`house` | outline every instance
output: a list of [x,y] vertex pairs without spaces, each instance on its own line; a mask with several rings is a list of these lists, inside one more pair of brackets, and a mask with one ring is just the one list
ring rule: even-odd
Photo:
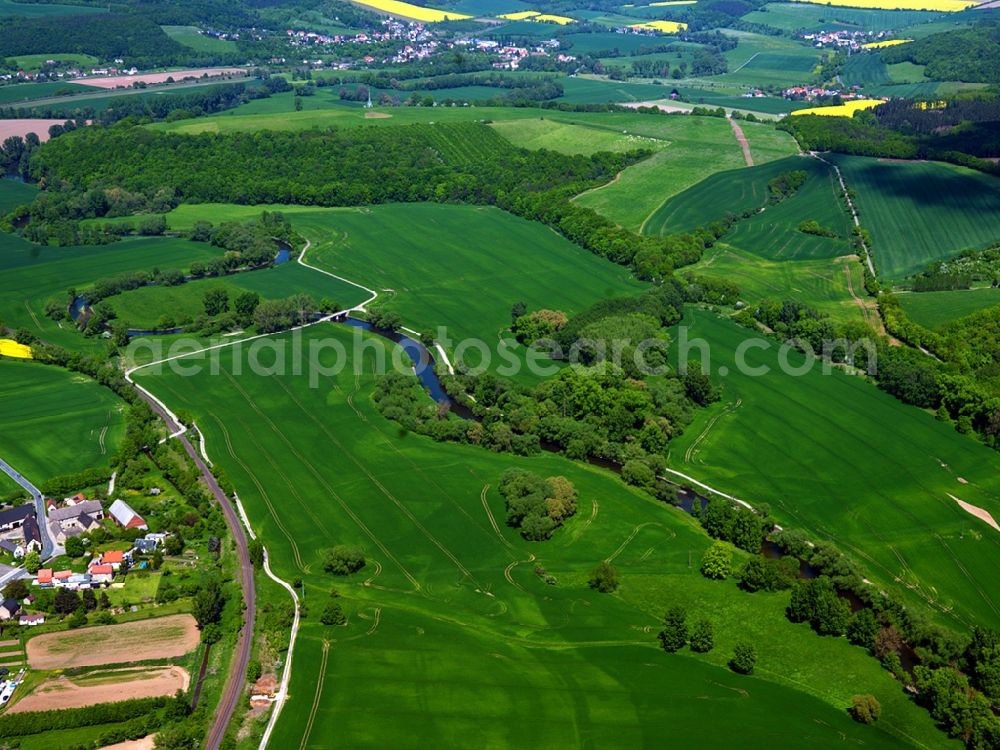
[[87,499],[83,493],[78,493],[73,496],[68,498],[64,498],[64,504],[69,507],[72,507],[84,502],[87,502]]
[[89,574],[72,574],[68,579],[65,586],[73,590],[84,588],[90,588],[92,583],[92,576]]
[[127,529],[149,529],[144,519],[139,515],[126,503],[120,499],[116,499],[109,508],[109,516],[121,527]]
[[99,565],[108,565],[115,571],[119,570],[124,560],[124,553],[119,550],[108,550],[101,554]]
[[15,551],[15,556],[19,557],[27,554],[31,552],[41,552],[42,548],[42,543],[40,529],[36,517],[32,515],[26,518],[21,530],[23,534],[22,550],[22,554],[18,555]]
[[34,506],[30,503],[0,511],[0,533],[7,532],[21,528],[28,516],[34,517],[36,512]]
[[20,604],[14,599],[5,599],[0,605],[0,620],[9,620],[13,618],[20,609]]
[[111,583],[114,577],[114,568],[109,564],[95,564],[90,566],[89,571],[90,581],[95,584]]
[[16,555],[19,545],[12,541],[5,539],[0,540],[0,549],[11,554]]
[[55,571],[52,576],[52,583],[57,587],[67,587],[70,579],[73,575],[72,570]]
[[27,626],[29,627],[44,624],[45,620],[44,614],[32,614],[28,615],[21,615],[19,618],[19,624],[22,626]]
[[53,569],[39,569],[37,573],[36,584],[40,586],[51,586],[53,583]]

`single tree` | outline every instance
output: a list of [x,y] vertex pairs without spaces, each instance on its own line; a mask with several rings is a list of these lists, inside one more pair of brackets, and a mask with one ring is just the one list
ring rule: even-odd
[[691,631],[690,644],[691,650],[700,653],[706,653],[712,650],[714,646],[714,629],[711,622],[706,619],[697,621]]
[[718,580],[725,580],[731,572],[732,558],[731,547],[726,542],[715,541],[706,551],[703,556],[700,568],[702,574],[706,577]]
[[664,618],[664,628],[659,635],[660,642],[664,650],[671,653],[678,651],[688,643],[688,629],[686,621],[686,611],[682,606],[676,605],[668,609]]
[[320,622],[325,625],[334,626],[341,626],[347,623],[347,618],[338,602],[331,600],[326,605],[320,618]]
[[204,293],[203,304],[206,315],[212,317],[228,311],[229,305],[228,292],[223,288],[213,288]]
[[595,589],[602,593],[612,593],[618,588],[619,582],[618,573],[614,566],[607,562],[601,562],[594,570],[589,580],[590,587]]
[[41,566],[41,560],[38,552],[32,551],[27,554],[24,559],[24,567],[27,572],[33,575],[37,573]]

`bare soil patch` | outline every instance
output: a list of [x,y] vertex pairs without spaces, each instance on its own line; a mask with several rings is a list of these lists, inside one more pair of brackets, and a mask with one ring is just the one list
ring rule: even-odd
[[77,677],[61,677],[47,680],[9,709],[9,713],[56,710],[82,707],[119,701],[127,697],[131,699],[174,695],[179,690],[186,690],[190,680],[187,670],[176,666],[131,669],[103,672],[98,675],[84,675]]
[[5,119],[0,121],[0,142],[11,136],[19,136],[23,138],[29,133],[35,132],[41,142],[49,141],[49,128],[53,125],[61,125],[65,123],[65,119]]
[[666,112],[690,112],[692,106],[685,106],[664,102],[666,101],[652,101],[630,102],[619,103],[623,106],[630,108],[637,109],[641,107],[655,107],[660,110]]
[[132,662],[144,660],[179,657],[192,651],[199,644],[199,635],[194,618],[187,613],[129,623],[81,628],[73,631],[43,634],[28,641],[27,648],[29,666],[36,669],[52,669]]
[[949,497],[956,501],[962,509],[983,521],[1000,533],[1000,525],[987,510],[963,501],[949,493]]
[[365,113],[365,119],[387,119],[392,117],[391,114],[380,112],[370,111]]
[[130,740],[102,747],[100,750],[153,750],[154,746],[154,739],[155,735],[150,734],[143,738],[136,740]]
[[164,83],[171,77],[176,83],[186,78],[199,79],[206,75],[210,78],[225,75],[246,75],[246,71],[240,68],[208,68],[204,69],[191,69],[158,73],[152,73],[118,76],[99,77],[80,79],[80,82],[90,86],[107,89],[112,89],[122,87],[130,87],[137,82],[152,84]]

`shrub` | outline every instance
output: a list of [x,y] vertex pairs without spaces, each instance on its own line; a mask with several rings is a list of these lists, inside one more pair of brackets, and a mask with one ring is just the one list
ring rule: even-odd
[[852,717],[857,721],[864,724],[871,724],[875,722],[880,718],[881,708],[879,701],[873,695],[866,694],[852,696],[852,705],[849,710]]
[[339,545],[326,552],[323,567],[326,572],[341,576],[349,575],[356,572],[365,566],[366,562],[363,552],[359,549],[342,545]]
[[735,646],[733,656],[729,663],[730,668],[734,671],[741,674],[752,674],[757,660],[757,653],[755,648],[752,643],[745,641],[740,641]]
[[331,600],[326,605],[320,618],[320,622],[325,625],[334,626],[341,626],[346,624],[347,620],[342,608],[338,602]]

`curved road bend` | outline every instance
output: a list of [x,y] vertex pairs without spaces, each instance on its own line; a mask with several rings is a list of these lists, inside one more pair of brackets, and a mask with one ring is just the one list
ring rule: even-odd
[[39,531],[42,538],[42,546],[41,559],[46,560],[53,556],[55,545],[50,536],[45,509],[43,496],[39,489],[32,484],[24,477],[6,462],[0,459],[0,469],[31,495],[35,505]]
[[239,517],[205,462],[190,442],[181,425],[154,399],[141,388],[135,390],[165,422],[170,433],[177,436],[202,475],[223,511],[227,526],[236,544],[240,568],[240,580],[244,602],[244,620],[227,680],[213,723],[206,737],[205,750],[218,750],[230,721],[242,696],[246,672],[250,657],[255,618],[256,596],[253,568],[249,556],[247,538]]

